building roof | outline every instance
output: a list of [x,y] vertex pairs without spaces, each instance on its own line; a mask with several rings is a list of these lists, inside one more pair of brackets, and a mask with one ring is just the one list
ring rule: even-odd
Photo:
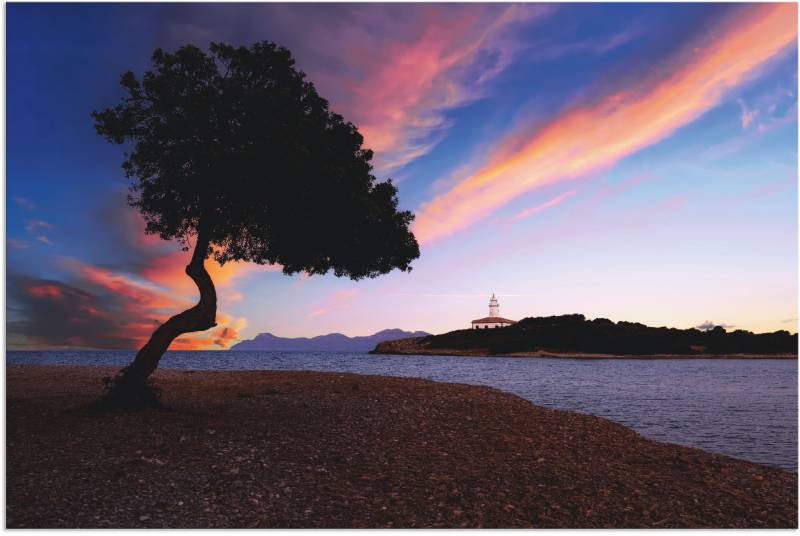
[[481,323],[509,323],[513,324],[517,322],[515,321],[500,317],[487,317],[471,321],[472,324]]

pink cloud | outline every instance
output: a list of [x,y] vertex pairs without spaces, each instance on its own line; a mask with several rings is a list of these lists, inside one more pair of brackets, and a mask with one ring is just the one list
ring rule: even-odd
[[510,222],[516,222],[538,213],[548,208],[556,206],[577,193],[577,190],[570,190],[536,206],[521,211],[512,217],[510,218]]
[[309,314],[309,317],[316,317],[325,315],[333,311],[349,309],[354,305],[355,300],[359,293],[358,289],[344,289],[333,293],[313,308]]
[[243,300],[244,296],[241,292],[237,291],[228,291],[219,293],[220,301],[227,303],[239,302]]
[[[365,137],[365,146],[375,151],[374,163],[378,174],[392,173],[430,151],[439,141],[450,126],[446,112],[489,93],[488,83],[506,68],[523,45],[516,37],[525,26],[547,16],[558,8],[552,4],[390,4],[369,3],[353,4],[276,4],[251,4],[239,10],[219,9],[188,9],[177,6],[170,11],[179,16],[166,18],[170,41],[176,46],[189,42],[200,44],[215,40],[245,42],[268,38],[289,48],[303,71],[331,104],[332,109],[354,123]],[[228,18],[227,24],[218,24],[221,17]]]
[[774,130],[796,122],[797,118],[797,100],[793,91],[780,87],[754,99],[752,105],[748,105],[743,99],[737,99],[740,109],[739,119],[744,132],[723,142],[711,146],[704,150],[702,155],[709,160],[714,160],[738,153],[748,145]]
[[746,129],[756,118],[759,112],[757,108],[749,108],[746,103],[742,99],[738,99],[738,103],[741,109],[741,115],[740,119],[742,128]]
[[[545,16],[553,11],[554,7],[537,5],[425,4],[409,9],[405,6],[362,4],[347,13],[347,20],[331,16],[322,21],[307,18],[303,20],[313,38],[314,51],[300,49],[299,58],[311,58],[304,67],[312,80],[331,101],[333,109],[355,123],[365,138],[365,145],[375,151],[375,164],[381,174],[395,170],[430,151],[438,142],[444,130],[450,126],[445,116],[446,111],[474,100],[487,92],[486,83],[506,68],[519,46],[510,34],[515,25]],[[287,10],[278,13],[286,20],[303,15],[303,11]],[[490,55],[494,61],[480,61]]]
[[300,272],[295,281],[292,285],[293,288],[302,288],[311,276],[306,272]]
[[160,311],[189,305],[189,300],[178,300],[151,282],[136,280],[132,276],[110,269],[96,266],[74,259],[68,258],[63,261],[76,275],[86,283],[125,298],[131,306],[136,306],[139,310]]
[[420,207],[414,227],[415,236],[423,243],[441,239],[468,227],[520,195],[548,184],[575,179],[611,167],[621,159],[670,135],[677,129],[695,119],[719,103],[728,90],[751,78],[756,70],[797,41],[796,8],[789,4],[760,4],[743,7],[736,16],[722,22],[701,40],[690,44],[670,60],[668,70],[641,77],[637,82],[589,103],[572,107],[532,132],[523,129],[502,140],[493,151],[486,165]]
[[45,284],[43,285],[28,287],[27,292],[33,296],[40,297],[40,298],[45,297],[54,298],[58,299],[63,298],[64,294],[59,286],[52,284]]

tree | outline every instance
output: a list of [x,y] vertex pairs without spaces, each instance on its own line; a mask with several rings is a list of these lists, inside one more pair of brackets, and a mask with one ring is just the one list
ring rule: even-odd
[[115,107],[93,112],[96,131],[114,144],[129,143],[123,167],[131,183],[128,203],[140,211],[146,222],[146,233],[177,241],[185,251],[194,248],[186,273],[200,289],[199,303],[160,325],[129,365],[110,381],[104,402],[115,405],[136,406],[158,403],[147,379],[173,340],[183,334],[215,327],[216,292],[203,261],[210,255],[219,262],[240,261],[281,265],[284,273],[333,274],[357,279],[375,277],[395,269],[411,271],[410,263],[419,256],[419,247],[409,228],[414,214],[398,210],[397,191],[391,181],[379,182],[372,172],[372,151],[362,147],[363,139],[354,125],[329,109],[329,104],[297,68],[288,49],[262,41],[248,48],[211,43],[208,54],[189,44],[170,54],[157,48],[152,56],[152,67],[139,81],[131,71],[121,75],[124,96]]

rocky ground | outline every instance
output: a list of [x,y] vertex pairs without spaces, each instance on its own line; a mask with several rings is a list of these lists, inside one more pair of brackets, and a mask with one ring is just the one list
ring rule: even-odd
[[100,378],[115,370],[97,367],[19,365],[7,367],[7,527],[797,527],[797,475],[697,450],[649,441],[627,428],[600,418],[537,407],[518,397],[487,388],[408,379],[311,372],[217,372],[159,371],[155,377],[173,411],[147,410],[139,413],[95,415],[84,409],[101,391]]

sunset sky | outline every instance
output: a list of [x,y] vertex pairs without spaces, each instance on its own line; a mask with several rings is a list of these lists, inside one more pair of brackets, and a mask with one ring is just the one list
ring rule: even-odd
[[334,109],[356,124],[375,153],[376,177],[397,182],[401,207],[417,213],[413,229],[422,247],[412,271],[359,282],[328,277],[284,276],[278,267],[206,263],[220,293],[219,327],[204,334],[180,337],[172,349],[219,348],[266,331],[282,336],[310,336],[334,332],[363,336],[388,327],[439,333],[468,327],[470,320],[486,316],[489,296],[495,292],[505,318],[573,313],[684,328],[710,323],[755,331],[797,330],[797,6],[792,4],[348,4],[181,4],[7,4],[7,337],[11,348],[136,348],[160,321],[192,304],[198,293],[182,270],[189,258],[177,246],[143,234],[143,221],[125,202],[127,182],[120,166],[124,150],[96,136],[89,112],[117,103],[120,73],[146,71],[153,49],[222,41],[239,46],[267,39],[286,46]]

